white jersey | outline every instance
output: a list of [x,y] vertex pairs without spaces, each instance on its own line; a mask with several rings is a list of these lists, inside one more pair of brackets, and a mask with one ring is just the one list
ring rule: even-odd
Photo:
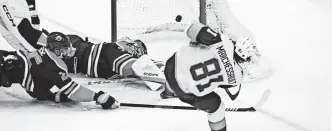
[[[175,82],[167,82],[172,86],[177,86],[185,93],[191,93],[197,96],[203,96],[207,94],[212,92],[214,88],[224,85],[236,85],[242,83],[242,76],[241,69],[237,63],[233,60],[234,52],[234,46],[232,42],[226,36],[222,36],[222,42],[213,45],[208,47],[188,45],[181,48],[170,58],[166,64],[166,66],[174,66],[174,74],[173,72]],[[168,81],[172,79],[170,76],[171,73],[164,71]],[[175,61],[173,65],[170,64],[172,60]]]

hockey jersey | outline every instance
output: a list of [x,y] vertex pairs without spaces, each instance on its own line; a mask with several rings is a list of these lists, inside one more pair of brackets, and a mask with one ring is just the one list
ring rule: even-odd
[[[23,88],[27,91],[29,95],[40,100],[53,100],[59,102],[68,101],[68,96],[73,95],[70,93],[79,88],[79,84],[75,83],[71,78],[67,76],[68,72],[67,71],[67,67],[64,62],[60,59],[52,52],[44,48],[40,49],[30,53],[26,53],[25,51],[17,51],[14,53],[17,57],[17,61],[14,67],[14,69],[10,70],[11,78],[15,84],[16,81],[21,84]],[[57,89],[53,91],[50,90],[56,85]]]
[[224,85],[236,85],[242,83],[242,76],[241,69],[234,59],[234,47],[232,42],[226,38],[222,38],[222,42],[215,44],[211,46],[197,45],[187,45],[181,48],[166,62],[165,73],[166,78],[168,83],[171,88],[182,92],[188,94],[193,94],[197,96],[203,96],[213,91],[213,89],[219,86]]
[[122,75],[122,69],[125,64],[131,61],[136,60],[136,58],[124,50],[119,46],[115,43],[106,43],[94,44],[90,42],[85,41],[77,35],[67,35],[76,50],[74,57],[66,58],[64,60],[67,66],[70,73],[81,73],[85,74],[90,77],[106,78],[110,78],[114,75],[118,74]]

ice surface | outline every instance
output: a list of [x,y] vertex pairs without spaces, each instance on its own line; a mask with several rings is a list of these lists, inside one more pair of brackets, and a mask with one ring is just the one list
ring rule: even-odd
[[[239,97],[240,102],[250,105],[257,101],[265,88],[269,88],[272,94],[267,102],[257,113],[226,113],[229,131],[301,131],[305,130],[320,131],[329,131],[331,123],[331,38],[331,13],[325,8],[310,1],[290,0],[232,0],[230,5],[236,17],[255,34],[258,46],[266,57],[270,59],[275,69],[275,73],[271,78],[258,82],[244,85]],[[42,130],[55,131],[70,130],[85,131],[96,130],[129,131],[209,131],[206,114],[199,111],[192,111],[138,108],[121,108],[116,110],[104,111],[99,109],[92,103],[87,103],[70,106],[63,105],[59,107],[49,104],[44,105],[33,102],[17,84],[10,89],[0,88],[0,131],[37,131]],[[111,93],[120,101],[124,102],[160,104],[186,105],[177,100],[159,100],[159,93],[149,91],[146,87],[131,83],[119,84],[109,84],[89,86],[92,90],[105,90]],[[141,39],[146,39],[151,56],[159,60],[166,60],[181,44],[187,44],[186,39],[180,36],[184,34],[161,33],[156,36],[146,36]],[[225,99],[227,106],[239,106],[242,104],[235,104]],[[75,78],[82,83],[86,82],[84,78]],[[2,41],[0,48],[8,48]],[[84,108],[91,108],[94,110],[84,111]]]

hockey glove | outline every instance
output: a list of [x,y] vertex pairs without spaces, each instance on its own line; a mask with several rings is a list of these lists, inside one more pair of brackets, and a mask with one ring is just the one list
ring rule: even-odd
[[188,37],[190,38],[192,42],[197,42],[204,45],[212,45],[218,43],[222,41],[219,33],[217,33],[211,29],[211,28],[200,23],[194,23],[188,28],[186,32]]
[[98,104],[100,104],[101,105],[103,109],[111,109],[118,108],[120,104],[119,105],[118,101],[114,100],[116,99],[110,95],[105,93],[106,92],[100,91],[97,93],[96,92],[93,98],[97,103]]
[[222,41],[219,33],[214,32],[211,28],[207,27],[203,27],[199,32],[197,36],[196,41],[202,44],[207,45],[212,45],[218,43]]
[[0,64],[0,88],[1,86],[6,87],[11,87],[12,83],[10,79],[8,77],[9,73],[8,71],[14,68],[16,63],[16,59],[17,60],[19,59],[14,55],[10,55],[10,53],[8,53],[4,56],[2,56]]

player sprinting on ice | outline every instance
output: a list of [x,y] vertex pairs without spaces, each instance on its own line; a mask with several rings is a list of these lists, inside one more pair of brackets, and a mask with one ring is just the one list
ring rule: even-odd
[[200,109],[208,113],[208,117],[209,125],[212,131],[226,131],[225,106],[221,99],[221,95],[214,91],[215,88],[230,88],[241,84],[242,80],[242,72],[241,68],[237,63],[235,59],[245,59],[251,56],[251,52],[254,47],[254,43],[234,43],[225,35],[217,33],[207,26],[199,23],[193,23],[186,31],[187,35],[191,40],[190,44],[183,47],[176,51],[173,56],[167,60],[165,70],[165,75],[167,82],[167,87],[166,92],[173,93],[182,101]]
[[[79,84],[74,81],[68,76],[68,72],[67,67],[63,61],[58,57],[66,57],[69,53],[71,49],[71,45],[68,38],[62,34],[56,33],[51,33],[47,38],[47,43],[50,48],[49,49],[41,48],[35,51],[29,52],[29,53],[21,50],[13,51],[12,52],[0,50],[0,87],[11,87],[12,83],[17,83],[21,85],[31,97],[35,98],[42,101],[47,100],[47,101],[64,102],[72,101],[79,102],[92,102],[94,101],[102,106],[103,109],[109,109],[116,108],[120,105],[112,96],[102,91],[95,92]],[[53,88],[54,85],[58,88]]]

